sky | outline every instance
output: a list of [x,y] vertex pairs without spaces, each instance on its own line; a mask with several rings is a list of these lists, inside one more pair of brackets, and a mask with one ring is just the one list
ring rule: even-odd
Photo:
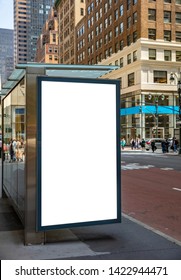
[[12,28],[14,28],[13,23],[13,0],[0,0],[0,28],[14,29]]

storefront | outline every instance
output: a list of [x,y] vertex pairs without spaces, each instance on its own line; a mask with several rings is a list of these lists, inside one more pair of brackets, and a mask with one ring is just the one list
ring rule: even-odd
[[149,92],[143,93],[138,92],[137,94],[129,94],[121,97],[121,134],[126,140],[128,144],[132,138],[141,138],[148,139],[153,137],[160,138],[169,138],[174,136],[176,127],[176,120],[178,113],[179,109],[178,102],[178,95],[175,93],[167,93]]

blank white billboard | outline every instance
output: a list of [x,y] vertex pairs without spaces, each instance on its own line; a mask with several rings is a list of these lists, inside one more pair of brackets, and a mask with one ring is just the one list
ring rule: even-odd
[[94,224],[116,222],[120,221],[120,172],[119,129],[119,82],[111,80],[92,80],[64,78],[38,77],[38,151],[37,155],[38,177],[38,230],[66,227],[88,224]]

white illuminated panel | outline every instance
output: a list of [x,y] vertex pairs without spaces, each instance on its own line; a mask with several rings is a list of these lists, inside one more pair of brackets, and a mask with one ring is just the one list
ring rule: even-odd
[[112,83],[89,82],[76,82],[53,80],[51,81],[46,79],[41,81],[41,122],[40,126],[41,144],[41,171],[39,170],[41,178],[40,204],[41,222],[40,227],[48,227],[60,225],[75,224],[112,220],[117,220],[118,199],[117,194],[117,153],[116,144],[117,140],[116,133],[116,84]]

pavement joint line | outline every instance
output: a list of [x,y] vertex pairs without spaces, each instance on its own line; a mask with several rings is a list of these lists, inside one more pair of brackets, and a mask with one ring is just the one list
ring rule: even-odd
[[152,227],[132,217],[124,213],[122,213],[122,215],[125,219],[126,218],[131,221],[138,224],[139,225],[147,229],[152,231],[153,232],[157,234],[178,245],[181,246],[181,241],[178,240],[158,230],[156,230]]
[[181,189],[177,188],[172,188],[172,189],[177,191],[181,191]]

